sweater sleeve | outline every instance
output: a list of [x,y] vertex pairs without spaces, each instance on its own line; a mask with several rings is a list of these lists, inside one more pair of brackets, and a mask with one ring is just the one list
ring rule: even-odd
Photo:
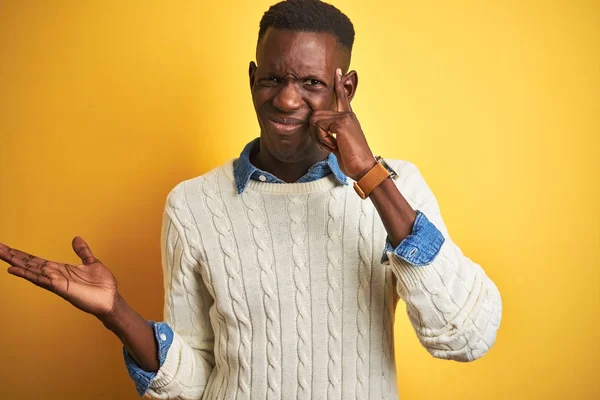
[[164,318],[173,331],[173,337],[164,362],[143,394],[145,398],[164,399],[201,399],[214,365],[214,355],[213,351],[214,333],[209,320],[209,310],[214,301],[210,295],[199,271],[201,267],[198,256],[192,253],[186,237],[186,231],[178,220],[176,211],[172,204],[176,204],[180,201],[174,197],[182,195],[172,192],[169,196],[163,219],[161,241],[165,294]]
[[415,165],[408,163],[403,168],[406,181],[399,180],[397,184],[403,195],[423,217],[421,223],[424,232],[431,231],[435,228],[428,225],[430,221],[441,233],[445,240],[440,240],[437,234],[411,235],[404,241],[420,244],[408,251],[411,256],[419,254],[419,247],[428,246],[422,239],[428,237],[437,243],[430,243],[435,248],[440,248],[437,252],[425,251],[435,255],[425,262],[413,263],[410,257],[402,257],[389,246],[387,253],[390,267],[396,278],[397,295],[404,300],[409,318],[422,345],[436,358],[467,362],[480,358],[489,350],[495,341],[501,318],[502,304],[499,292],[493,281],[487,276],[482,267],[464,255],[461,250],[451,239],[441,216],[438,202]]

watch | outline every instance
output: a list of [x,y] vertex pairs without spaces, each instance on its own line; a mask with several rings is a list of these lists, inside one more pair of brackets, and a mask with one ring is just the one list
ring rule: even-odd
[[386,179],[388,178],[394,179],[397,177],[397,173],[379,156],[375,157],[377,164],[372,168],[356,182],[354,182],[354,188],[356,192],[362,199],[366,199],[374,189]]
[[379,156],[377,156],[375,157],[376,161],[377,161],[383,165],[390,174],[390,178],[392,179],[396,179],[398,176],[398,175],[394,169],[390,167],[386,161],[381,157]]

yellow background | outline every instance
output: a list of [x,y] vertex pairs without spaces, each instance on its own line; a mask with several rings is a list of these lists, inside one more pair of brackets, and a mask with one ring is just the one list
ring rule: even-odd
[[[449,230],[466,255],[481,264],[500,289],[505,310],[496,345],[484,358],[468,365],[434,359],[419,345],[401,303],[397,312],[396,349],[401,399],[590,399],[599,397],[600,209],[599,205],[600,61],[600,5],[598,1],[339,1],[333,2],[353,19],[357,33],[352,65],[361,78],[353,106],[375,153],[416,162],[437,196]],[[203,173],[238,154],[243,145],[258,135],[247,76],[248,62],[253,59],[259,20],[272,1],[41,1],[0,0],[0,241],[51,259],[77,262],[69,244],[75,234],[86,238],[95,254],[115,272],[125,299],[148,319],[162,319],[162,283],[159,247],[160,223],[166,194],[178,182]],[[118,340],[95,319],[76,310],[61,299],[4,272],[0,276],[0,399],[133,399],[137,397],[125,369]]]

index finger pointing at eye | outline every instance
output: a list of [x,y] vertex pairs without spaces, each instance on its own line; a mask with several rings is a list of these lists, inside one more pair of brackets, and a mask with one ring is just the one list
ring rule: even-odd
[[335,90],[337,105],[337,112],[347,112],[351,111],[351,109],[348,97],[344,89],[344,86],[342,80],[342,72],[341,68],[336,68],[336,74],[334,82],[335,82]]

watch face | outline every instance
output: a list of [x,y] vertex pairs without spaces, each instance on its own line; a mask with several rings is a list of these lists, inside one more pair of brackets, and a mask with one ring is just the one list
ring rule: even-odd
[[377,161],[381,163],[386,169],[390,174],[390,178],[392,179],[396,179],[398,176],[398,175],[395,170],[391,168],[383,158],[378,156],[377,158],[376,156]]

